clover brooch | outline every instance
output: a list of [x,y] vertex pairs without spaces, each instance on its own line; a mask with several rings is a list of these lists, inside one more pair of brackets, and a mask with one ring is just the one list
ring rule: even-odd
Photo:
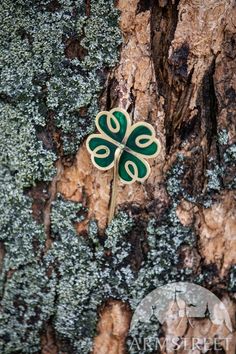
[[160,150],[160,143],[156,138],[154,128],[149,124],[145,122],[139,122],[132,125],[128,113],[122,109],[115,108],[110,111],[101,111],[96,117],[95,124],[100,134],[91,134],[88,138],[86,144],[88,150],[91,155],[92,162],[99,170],[107,170],[114,167],[113,190],[110,211],[109,222],[113,218],[114,212],[118,177],[124,183],[129,184],[137,181],[142,182],[146,180],[150,173],[150,167],[146,159],[156,157]]

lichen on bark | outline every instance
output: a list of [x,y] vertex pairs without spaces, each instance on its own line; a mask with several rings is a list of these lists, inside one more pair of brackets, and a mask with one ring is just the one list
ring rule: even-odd
[[[1,224],[0,251],[2,317],[0,329],[0,351],[4,354],[19,353],[68,354],[89,353],[94,342],[94,354],[124,353],[131,314],[142,298],[157,286],[173,281],[182,280],[195,282],[213,291],[225,301],[233,318],[235,303],[235,216],[234,212],[235,164],[235,128],[233,122],[233,111],[235,107],[235,84],[230,74],[235,67],[235,58],[232,2],[208,1],[116,1],[115,7],[113,1],[96,0],[42,0],[38,1],[4,0],[1,4],[1,30],[2,64],[0,97],[2,118],[1,125],[0,217]],[[146,183],[119,187],[116,218],[107,227],[107,217],[111,188],[111,172],[96,171],[91,164],[83,142],[88,133],[94,129],[94,118],[99,109],[108,109],[119,106],[128,110],[133,121],[145,120],[152,123],[162,143],[161,157],[152,162],[152,173]],[[160,328],[156,323],[150,323],[139,330],[147,337],[158,332]]]
[[[60,230],[56,229],[56,222],[62,229],[61,208],[65,217],[74,210],[69,203],[64,208],[59,205],[59,199],[53,204],[53,199],[56,194],[56,182],[62,168],[62,160],[67,163],[67,155],[73,155],[87,134],[94,129],[94,117],[98,111],[98,101],[106,78],[107,70],[117,62],[118,50],[121,40],[118,24],[118,12],[112,1],[79,1],[63,0],[21,1],[3,0],[0,5],[1,33],[1,77],[0,92],[1,132],[0,142],[1,154],[0,162],[1,166],[1,216],[1,302],[2,306],[0,339],[0,351],[5,354],[14,352],[35,353],[41,349],[41,334],[56,312],[56,296],[61,292],[57,274],[51,268],[52,260],[47,252]],[[69,220],[63,230],[68,234],[74,229]],[[58,245],[58,255],[52,259],[56,262],[59,257],[60,249]],[[76,207],[83,215],[84,211],[78,204]]]

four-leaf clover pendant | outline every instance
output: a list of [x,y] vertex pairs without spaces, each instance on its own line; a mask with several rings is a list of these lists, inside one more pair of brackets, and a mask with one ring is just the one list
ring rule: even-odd
[[114,167],[113,191],[112,196],[109,221],[113,218],[115,207],[115,202],[118,177],[124,183],[129,184],[137,181],[142,182],[147,179],[150,173],[150,167],[148,163],[145,159],[156,157],[160,150],[160,144],[155,136],[155,132],[152,126],[145,122],[139,122],[132,125],[128,113],[121,108],[115,108],[110,111],[101,111],[96,117],[95,124],[100,134],[91,134],[88,138],[86,144],[88,150],[91,155],[92,162],[99,170],[107,170]]

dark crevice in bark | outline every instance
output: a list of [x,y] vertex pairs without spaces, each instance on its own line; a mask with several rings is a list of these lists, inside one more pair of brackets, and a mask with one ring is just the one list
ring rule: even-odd
[[[174,107],[170,116],[165,119],[169,122],[166,128],[167,135],[166,146],[169,153],[175,141],[179,141],[180,144],[182,139],[175,139],[181,136],[181,126],[189,122],[189,117],[190,111],[189,106],[191,98],[193,91],[193,87],[192,82],[193,68],[188,75],[187,78],[185,74],[181,77],[184,78],[184,83],[179,83],[178,76],[174,83],[178,88],[175,95],[176,103],[172,103]],[[187,133],[187,139],[189,136]],[[187,130],[188,133],[190,132]]]
[[55,330],[53,326],[53,320],[51,317],[44,326],[43,328],[43,332],[41,335],[41,348],[42,348],[40,353],[43,354],[58,354],[59,352],[59,350],[58,339],[57,339]]
[[124,263],[122,266],[126,266],[130,265],[130,266],[134,272],[138,272],[141,267],[141,265],[147,255],[149,247],[148,248],[147,236],[148,212],[145,207],[137,204],[129,203],[124,203],[119,207],[119,211],[123,210],[122,211],[128,214],[131,219],[135,222],[131,230],[126,236],[126,240],[131,246],[132,251],[126,259],[125,258]]
[[[207,149],[204,154],[211,158],[213,162],[208,161],[206,165],[206,169],[214,169],[214,164],[221,165],[221,154],[217,136],[218,132],[218,116],[219,112],[214,80],[215,70],[215,63],[216,59],[215,56],[212,62],[205,74],[202,81],[202,85],[198,100],[197,101],[201,110],[201,114],[202,134],[206,135],[207,141]],[[218,178],[220,182],[221,188],[224,188],[223,178],[219,173]]]
[[206,73],[205,73],[202,84],[202,97],[201,101],[202,113],[204,117],[203,121],[205,121],[205,127],[208,145],[209,152],[213,141],[213,140],[217,135],[217,119],[218,109],[214,83],[215,61],[215,58]]
[[218,133],[225,131],[228,137],[225,142],[217,145],[219,156],[220,166],[224,168],[224,173],[222,177],[222,185],[227,186],[234,186],[235,170],[235,163],[233,155],[226,161],[225,157],[230,148],[230,145],[235,144],[236,140],[235,124],[236,92],[234,82],[235,81],[232,73],[236,71],[236,34],[230,30],[226,30],[224,36],[224,41],[222,46],[222,50],[216,63],[215,82],[215,88],[218,106]]
[[[155,71],[159,94],[164,97],[165,101],[164,105],[165,115],[166,141],[166,147],[167,153],[169,152],[173,141],[173,118],[171,115],[171,107],[173,106],[172,95],[178,96],[178,82],[179,80],[186,79],[188,49],[187,45],[185,45],[172,55],[172,61],[168,60],[169,49],[175,33],[178,19],[178,7],[179,1],[174,2],[161,1],[153,3],[151,17],[151,36],[152,54]],[[175,79],[177,83],[174,83]]]
[[88,16],[89,18],[91,11],[91,5],[90,0],[85,0],[85,10],[86,16]]
[[179,1],[174,4],[170,3],[162,8],[157,2],[153,2],[151,17],[151,37],[152,53],[153,59],[157,80],[158,87],[160,95],[166,98],[170,90],[170,87],[167,80],[169,75],[168,58],[168,54],[171,43],[173,39],[177,24],[178,18],[178,11],[177,9]]
[[63,171],[63,165],[60,159],[59,159],[56,164],[57,172],[55,176],[51,182],[49,189],[48,188],[49,197],[45,206],[43,213],[44,218],[43,220],[45,233],[46,235],[46,241],[45,248],[44,252],[46,253],[51,246],[51,245],[53,241],[53,237],[51,233],[51,214],[52,202],[55,200],[57,192],[57,183],[60,178]]
[[139,223],[138,221],[135,226],[129,234],[128,233],[127,239],[130,243],[132,248],[132,252],[129,256],[127,260],[131,267],[135,272],[138,272],[148,252],[148,245],[146,231],[147,227],[147,223],[145,220],[139,219]]
[[[40,93],[38,98],[40,102],[40,112],[45,118],[46,123],[45,127],[35,126],[36,134],[38,140],[42,141],[43,146],[46,150],[53,151],[58,156],[58,160],[55,162],[56,174],[50,183],[39,181],[31,188],[26,189],[25,191],[32,199],[32,215],[37,222],[43,224],[46,237],[45,247],[42,256],[50,248],[53,241],[53,238],[51,234],[51,208],[53,200],[56,198],[57,190],[57,182],[60,177],[64,167],[72,164],[74,156],[64,156],[62,137],[62,130],[56,126],[55,118],[56,112],[48,108],[48,89],[46,83],[51,77],[47,74],[40,77],[35,77],[33,83],[41,87]],[[68,49],[68,57],[72,58],[76,57],[79,53],[80,48],[77,47],[77,42],[71,42],[67,45],[72,46],[72,48],[66,48],[65,51]],[[57,1],[52,1],[51,4],[56,6]]]
[[46,5],[46,10],[50,12],[55,12],[60,10],[61,9],[61,5],[59,1],[57,0],[52,0],[51,2]]
[[[136,99],[136,95],[134,91],[134,87],[132,85],[130,92],[130,97],[129,95],[130,102],[129,107],[128,105],[127,111],[130,115],[133,120],[134,118],[134,114]],[[126,103],[125,101],[124,104],[124,108],[126,104]]]
[[114,108],[114,104],[116,103],[118,97],[117,96],[117,89],[118,83],[116,79],[114,78],[110,78],[108,81],[106,88],[106,92],[102,94],[101,98],[105,97],[105,102],[100,102],[103,107],[105,104],[105,109],[108,110]]
[[192,118],[182,122],[180,126],[179,132],[180,138],[181,141],[185,141],[195,132],[200,130],[200,116],[199,111],[197,114],[192,117]]
[[175,50],[169,60],[170,68],[173,75],[174,76],[180,79],[178,80],[184,81],[188,79],[188,67],[187,63],[189,54],[189,44],[187,43],[183,43],[180,47]]
[[202,285],[209,289],[217,289],[217,286],[222,283],[222,279],[220,277],[219,271],[217,265],[213,263],[207,264],[206,265],[205,260],[202,256],[201,262],[201,266],[200,271],[199,273],[204,275],[204,277]]
[[36,220],[38,224],[43,224],[43,211],[49,197],[48,190],[48,184],[44,182],[38,182],[36,185],[31,188],[26,189],[25,191],[26,195],[27,195],[32,198],[32,215],[35,221]]
[[88,50],[81,45],[81,40],[82,42],[83,37],[78,38],[76,34],[75,36],[65,39],[65,54],[66,58],[70,59],[74,59],[76,58],[82,61],[88,53]]
[[142,13],[140,12],[144,12],[150,9],[153,3],[153,0],[140,0],[137,6],[136,13],[137,14]]

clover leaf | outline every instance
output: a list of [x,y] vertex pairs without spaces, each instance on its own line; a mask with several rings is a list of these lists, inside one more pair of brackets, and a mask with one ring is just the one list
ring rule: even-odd
[[150,171],[150,167],[146,159],[155,157],[159,153],[160,147],[159,141],[155,137],[155,132],[152,126],[145,122],[139,122],[132,125],[128,113],[122,109],[118,108],[115,108],[110,111],[103,111],[98,114],[95,121],[99,134],[91,134],[88,138],[86,144],[87,148],[90,153],[93,164],[100,170],[107,170],[113,167],[115,163],[115,160],[119,154],[118,167],[118,174],[122,182],[128,184],[136,181],[143,182],[149,175]]

